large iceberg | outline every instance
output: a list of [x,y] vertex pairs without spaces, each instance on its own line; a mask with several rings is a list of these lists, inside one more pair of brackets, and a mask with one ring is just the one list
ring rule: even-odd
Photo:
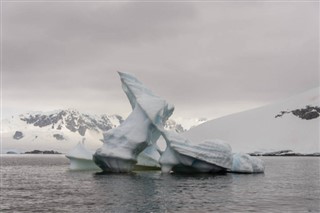
[[233,155],[233,161],[232,165],[231,172],[238,173],[245,173],[249,174],[254,173],[263,173],[264,171],[264,164],[262,160],[258,158],[250,156],[250,155],[243,153],[236,153],[234,154]]
[[[133,75],[119,72],[122,84],[122,87],[128,98],[132,107],[132,112],[125,121],[116,128],[108,131],[104,134],[104,143],[102,147],[97,150],[93,156],[94,162],[103,170],[109,172],[129,172],[136,168],[137,161],[142,166],[159,167],[159,162],[163,173],[176,172],[199,172],[203,173],[232,172],[250,173],[263,172],[264,168],[262,160],[242,154],[238,154],[232,155],[232,150],[230,145],[220,140],[206,140],[200,143],[193,143],[187,139],[173,131],[168,131],[164,129],[164,124],[173,112],[174,107],[163,99],[155,95],[138,80]],[[161,134],[165,140],[167,145],[166,149],[160,157],[155,144]]]
[[230,146],[226,143],[220,140],[208,140],[198,144],[194,144],[180,135],[174,132],[170,131],[162,130],[162,135],[167,143],[167,147],[160,159],[161,169],[163,173],[176,172],[193,172],[210,173],[225,172],[231,169],[232,163],[232,151]]
[[129,100],[133,110],[126,120],[119,126],[106,132],[104,135],[104,145],[96,151],[93,157],[93,159],[98,166],[103,170],[109,172],[131,172],[137,162],[137,157],[143,150],[157,141],[160,135],[160,131],[158,129],[162,127],[165,122],[171,115],[175,107],[159,97],[153,94],[153,92],[147,88],[137,79],[131,74],[119,72],[122,84],[122,87]]

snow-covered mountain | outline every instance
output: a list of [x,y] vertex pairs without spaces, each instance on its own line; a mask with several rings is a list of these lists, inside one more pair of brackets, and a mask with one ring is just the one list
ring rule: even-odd
[[[22,152],[36,149],[41,150],[56,150],[62,152],[67,152],[79,142],[85,139],[87,147],[94,150],[101,146],[101,141],[103,138],[103,133],[110,129],[119,126],[123,121],[125,119],[118,115],[93,115],[82,113],[74,109],[69,109],[65,110],[59,110],[47,112],[37,112],[27,113],[12,117],[2,120],[2,153],[5,153],[9,151]],[[198,119],[186,120],[186,126],[171,119],[166,123],[165,128],[178,132],[188,131],[190,124],[193,120],[193,125],[199,124],[202,120]]]
[[291,150],[302,153],[313,153],[320,152],[319,127],[320,117],[319,88],[313,89],[280,102],[255,109],[230,115],[209,121],[182,134],[194,142],[200,142],[204,140],[218,138],[227,141],[235,152],[253,152],[257,151],[266,152],[284,150]]
[[[235,152],[268,152],[284,150],[291,150],[302,153],[311,153],[320,152],[320,142],[319,138],[320,126],[320,108],[319,87],[277,103],[247,111],[230,115],[206,122],[206,119],[169,119],[164,128],[181,133],[194,142],[200,142],[207,139],[221,139],[227,141]],[[65,153],[74,147],[79,141],[86,140],[86,146],[90,149],[94,150],[102,145],[103,132],[118,126],[125,119],[118,115],[92,115],[81,113],[76,110],[67,109],[69,110],[59,110],[51,112],[34,112],[11,117],[2,121],[2,153],[9,151],[21,152],[35,150],[54,150]]]
[[18,115],[2,120],[2,152],[7,152],[8,150],[27,151],[36,149],[43,150],[55,150],[64,152],[69,150],[79,142],[85,138],[87,142],[88,147],[94,148],[100,146],[103,132],[104,132],[119,125],[124,119],[118,115],[93,115],[85,114],[73,109],[69,109],[67,110],[59,110],[48,112],[35,112]]
[[165,129],[169,130],[173,130],[179,133],[181,133],[189,130],[207,121],[209,121],[205,118],[185,118],[177,117],[179,118],[169,119],[168,119],[164,127]]

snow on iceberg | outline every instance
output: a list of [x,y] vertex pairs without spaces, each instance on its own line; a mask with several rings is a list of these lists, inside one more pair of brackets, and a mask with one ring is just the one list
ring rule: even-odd
[[89,150],[84,146],[84,142],[79,142],[70,152],[66,154],[66,157],[70,160],[70,164],[69,168],[72,170],[92,170],[99,169],[92,159],[93,157],[93,152]]
[[93,159],[98,166],[103,170],[109,172],[128,172],[132,171],[137,161],[138,156],[146,147],[155,143],[160,135],[159,128],[162,128],[165,122],[171,115],[173,113],[174,107],[163,99],[153,94],[153,92],[147,88],[136,78],[133,75],[119,72],[122,84],[122,87],[129,100],[133,110],[126,120],[119,126],[106,132],[104,135],[104,143],[102,147],[97,150],[93,157]]
[[167,143],[167,147],[160,159],[161,169],[163,173],[174,172],[192,172],[211,173],[224,172],[231,169],[232,163],[232,156],[231,147],[226,143],[220,140],[208,140],[198,144],[194,144],[180,135],[174,132],[170,131],[162,130],[162,135]]
[[247,174],[254,173],[263,173],[264,171],[264,164],[262,160],[258,158],[250,156],[250,155],[243,153],[236,153],[234,154],[233,155],[233,160],[232,165],[231,172],[238,173],[249,173]]

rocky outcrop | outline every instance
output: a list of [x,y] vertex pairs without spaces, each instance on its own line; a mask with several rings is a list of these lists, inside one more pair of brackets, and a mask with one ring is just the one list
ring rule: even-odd
[[304,153],[298,153],[291,150],[278,150],[280,151],[266,152],[259,152],[247,153],[251,156],[311,156],[320,157],[320,153],[316,152],[317,153],[302,154]]
[[24,137],[23,133],[20,131],[16,131],[14,135],[13,136],[14,139],[18,140]]
[[171,119],[168,119],[165,124],[164,127],[164,128],[168,130],[172,130],[178,133],[184,132],[188,130],[184,129],[182,125],[177,123],[177,122]]
[[27,152],[23,153],[25,154],[62,154],[58,152],[53,150],[47,150],[43,151],[39,150],[35,150]]
[[57,139],[58,140],[64,140],[65,139],[63,135],[59,134],[53,134],[53,137]]
[[294,115],[300,118],[305,120],[309,120],[314,119],[319,117],[320,111],[320,107],[316,106],[310,106],[308,105],[304,108],[298,109],[290,111],[282,111],[274,117],[277,118],[282,117],[283,115],[292,113]]

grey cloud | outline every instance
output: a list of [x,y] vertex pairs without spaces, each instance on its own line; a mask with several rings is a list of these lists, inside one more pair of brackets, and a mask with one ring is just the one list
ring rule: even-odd
[[[4,25],[3,25],[5,60],[7,66],[17,65],[20,73],[23,70],[21,66],[38,64],[44,61],[50,65],[51,60],[58,64],[66,64],[69,62],[62,59],[66,59],[73,63],[79,58],[83,59],[90,54],[97,56],[102,53],[107,54],[112,51],[120,45],[126,45],[133,42],[139,42],[144,43],[148,41],[153,42],[160,38],[174,35],[180,33],[181,26],[194,15],[193,7],[186,5],[168,4],[114,3],[97,4],[75,3],[25,3],[23,4],[9,4],[8,8],[4,6]],[[16,59],[21,60],[21,63],[12,63]],[[11,71],[16,70],[12,68]]]
[[222,108],[233,110],[258,105],[280,99],[319,85],[319,10],[318,3],[270,3],[257,2],[237,3],[233,2],[167,3],[80,3],[68,3],[28,3],[4,4],[3,75],[4,79],[3,88],[9,104],[9,96],[14,97],[13,103],[17,104],[20,99],[32,105],[32,101],[40,100],[50,105],[59,102],[63,105],[74,105],[98,111],[112,112],[128,110],[116,71],[132,72],[156,93],[174,103],[180,111],[198,116],[218,116],[214,111],[228,112]]

